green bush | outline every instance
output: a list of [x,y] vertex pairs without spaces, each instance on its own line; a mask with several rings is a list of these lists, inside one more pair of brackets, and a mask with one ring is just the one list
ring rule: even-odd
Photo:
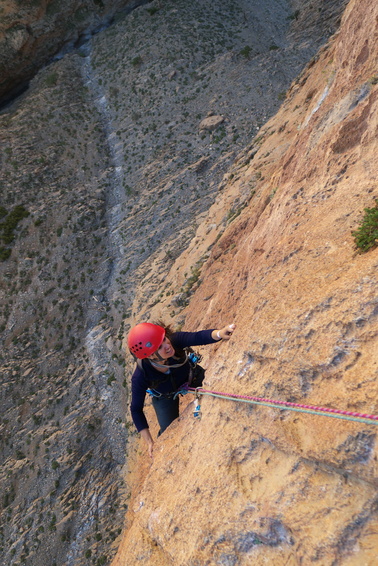
[[80,7],[82,8],[78,8],[74,14],[74,20],[77,22],[81,22],[85,21],[88,16],[88,12],[86,8],[84,7]]
[[26,217],[30,214],[23,205],[17,205],[8,216],[4,222],[4,223],[0,224],[0,229],[2,227],[3,233],[8,232],[12,232],[16,228],[19,221]]
[[250,59],[251,51],[252,53],[252,48],[249,46],[245,46],[244,48],[240,50],[239,54],[247,59]]
[[286,19],[291,20],[298,20],[298,19],[300,15],[300,10],[296,10],[294,13],[287,17],[289,18]]
[[146,12],[147,11],[152,17],[157,11],[158,13],[159,8],[157,7],[153,7],[151,8],[147,8]]
[[53,16],[57,14],[61,9],[61,4],[60,0],[53,0],[47,4],[46,11],[46,15],[49,16]]
[[142,57],[140,56],[136,56],[136,57],[132,59],[131,64],[135,67],[139,67],[142,63]]
[[110,385],[111,387],[112,382],[117,380],[115,378],[113,373],[107,380],[107,385]]
[[365,208],[365,214],[362,220],[361,226],[356,230],[352,232],[357,248],[362,252],[366,252],[371,249],[378,245],[378,199],[376,199],[376,203],[375,207],[371,208]]
[[46,77],[45,82],[48,87],[51,87],[56,86],[56,85],[58,81],[58,74],[57,72],[53,72]]
[[0,259],[1,261],[5,261],[9,258],[11,254],[11,250],[3,247],[0,247]]
[[[5,217],[5,219],[0,225],[0,238],[4,244],[8,245],[12,243],[15,238],[14,232],[19,222],[30,214],[23,205],[18,205],[8,214],[4,207],[0,207],[0,217]],[[11,250],[4,247],[0,246],[0,260],[4,261],[9,258],[11,254]]]

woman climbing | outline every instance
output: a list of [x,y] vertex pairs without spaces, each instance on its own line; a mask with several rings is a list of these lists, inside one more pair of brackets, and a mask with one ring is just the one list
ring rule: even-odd
[[228,340],[234,331],[235,325],[231,324],[219,329],[205,330],[194,332],[173,332],[170,327],[162,324],[140,323],[131,329],[128,335],[127,342],[130,351],[137,359],[137,365],[132,376],[131,414],[135,425],[142,437],[147,443],[150,456],[152,457],[154,444],[143,409],[147,390],[152,396],[152,401],[160,427],[159,436],[179,415],[179,398],[177,392],[183,385],[189,381],[191,373],[191,365],[188,355],[184,349],[193,346],[212,344],[222,340]]

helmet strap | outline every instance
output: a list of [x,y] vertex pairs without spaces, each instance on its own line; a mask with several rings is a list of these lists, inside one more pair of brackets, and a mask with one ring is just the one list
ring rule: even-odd
[[[177,368],[183,366],[188,360],[188,355],[189,354],[185,353],[185,358],[184,362],[177,364],[173,364],[168,366],[165,364],[159,364],[159,363],[154,361],[149,358],[148,358],[151,364],[156,367],[159,368],[165,369],[168,367],[174,369],[172,368]],[[159,358],[163,359],[160,355]]]

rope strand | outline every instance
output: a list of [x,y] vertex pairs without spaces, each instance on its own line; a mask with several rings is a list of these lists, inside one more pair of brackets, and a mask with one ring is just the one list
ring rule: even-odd
[[244,402],[276,408],[318,415],[325,416],[369,424],[373,424],[378,425],[378,416],[350,411],[314,406],[283,401],[257,397],[223,393],[199,388],[190,388],[189,386],[188,390],[200,395],[206,395],[231,400]]

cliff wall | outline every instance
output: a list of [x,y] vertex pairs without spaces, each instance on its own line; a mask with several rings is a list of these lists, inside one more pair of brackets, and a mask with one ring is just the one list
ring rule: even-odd
[[[279,112],[261,128],[254,140],[225,175],[214,203],[204,218],[187,250],[177,258],[165,281],[185,290],[185,272],[196,266],[196,290],[181,315],[187,329],[215,327],[234,321],[237,326],[231,341],[202,349],[207,370],[206,387],[211,390],[270,398],[377,414],[378,313],[377,284],[378,249],[358,254],[351,232],[361,224],[364,208],[374,206],[377,196],[378,6],[367,0],[351,0],[345,11],[340,29],[293,83]],[[193,418],[193,407],[187,394],[182,403],[182,414],[157,441],[151,465],[142,445],[129,475],[134,488],[122,543],[112,566],[129,566],[141,561],[150,566],[301,564],[372,566],[377,563],[378,514],[376,426],[250,405],[203,396],[201,421]],[[159,304],[147,310],[152,317],[167,316],[181,296],[162,298]],[[140,318],[147,281],[138,289],[135,310]],[[147,408],[152,424],[154,414]]]
[[[232,407],[206,398],[203,424],[194,422],[183,398],[183,419],[158,442],[152,468],[139,444],[128,411],[129,379],[134,362],[122,350],[122,340],[131,323],[160,316],[185,328],[218,324],[235,317],[239,327],[231,344],[204,349],[209,382],[227,391],[266,392],[281,398],[333,402],[333,397],[323,398],[324,383],[339,382],[341,396],[334,405],[344,404],[343,381],[332,370],[348,368],[347,360],[356,359],[356,370],[371,363],[363,346],[338,337],[337,330],[353,314],[340,306],[332,310],[347,283],[323,301],[320,283],[313,282],[308,253],[323,285],[332,280],[327,262],[339,261],[339,221],[345,250],[353,265],[369,261],[375,251],[358,256],[349,231],[358,225],[364,208],[374,202],[374,183],[353,193],[357,208],[350,209],[343,195],[342,203],[350,217],[338,221],[330,233],[325,255],[321,227],[319,237],[306,208],[315,214],[326,209],[322,227],[342,208],[328,208],[322,182],[337,185],[376,174],[371,164],[357,155],[348,166],[353,178],[340,166],[330,182],[312,174],[311,185],[299,184],[294,144],[312,131],[312,122],[327,108],[336,130],[366,110],[358,131],[363,141],[373,126],[365,105],[375,91],[375,71],[367,78],[375,41],[370,37],[356,69],[363,74],[360,87],[353,87],[357,71],[345,67],[351,74],[344,105],[339,102],[336,85],[348,77],[332,62],[337,36],[316,62],[316,52],[337,27],[344,2],[341,0],[201,0],[156,2],[119,15],[114,23],[39,71],[30,82],[29,89],[0,112],[0,562],[7,566],[86,566],[110,563],[119,543],[127,505],[128,537],[135,538],[124,558],[122,547],[118,560],[133,564],[145,555],[151,563],[249,561],[254,547],[263,544],[275,559],[284,541],[301,540],[301,528],[277,510],[285,482],[278,484],[270,466],[269,456],[283,472],[286,469],[277,455],[291,454],[292,469],[316,470],[307,482],[319,481],[319,493],[326,492],[325,469],[336,478],[338,452],[343,453],[341,480],[355,487],[354,473],[361,474],[362,507],[374,458],[374,435],[369,428],[341,429],[337,444],[324,440],[324,461],[316,453],[305,417],[251,409],[245,422],[245,406]],[[189,558],[185,525],[176,524],[179,501],[170,503],[172,531],[183,537],[176,546],[161,511],[160,490],[171,489],[164,476],[182,476],[185,487],[203,475],[192,501],[183,500],[192,513],[189,531],[199,538],[201,555]],[[374,309],[366,298],[370,284],[365,273],[353,297],[362,301],[363,314],[359,313],[350,330],[360,341],[373,340]],[[362,527],[371,524],[368,505],[360,514],[344,502],[346,530],[340,540],[357,540]],[[329,317],[342,312],[333,326],[337,353],[327,362],[332,343],[321,342]],[[277,499],[261,499],[251,487],[262,475],[261,494],[277,483]],[[365,390],[373,391],[375,377],[353,395],[362,410],[366,408]],[[307,143],[318,152],[317,140],[329,125],[326,118]],[[234,505],[234,523],[213,502],[218,494],[225,507]],[[373,26],[374,10],[360,3],[362,23],[369,17]],[[15,14],[38,3],[12,4]],[[24,207],[16,227],[9,229],[16,210]],[[289,170],[298,192],[290,199]],[[312,526],[306,558],[317,536]],[[233,499],[221,489],[227,477]],[[147,408],[154,434],[157,434],[151,407]],[[310,68],[291,83],[313,56]],[[184,434],[203,425],[200,436]],[[265,123],[286,102],[273,122]],[[159,450],[171,449],[174,461]],[[56,27],[65,20],[54,14]],[[179,463],[188,463],[187,477]],[[293,226],[286,223],[286,207]],[[240,426],[247,427],[240,441]],[[343,35],[348,50],[349,33]]]

